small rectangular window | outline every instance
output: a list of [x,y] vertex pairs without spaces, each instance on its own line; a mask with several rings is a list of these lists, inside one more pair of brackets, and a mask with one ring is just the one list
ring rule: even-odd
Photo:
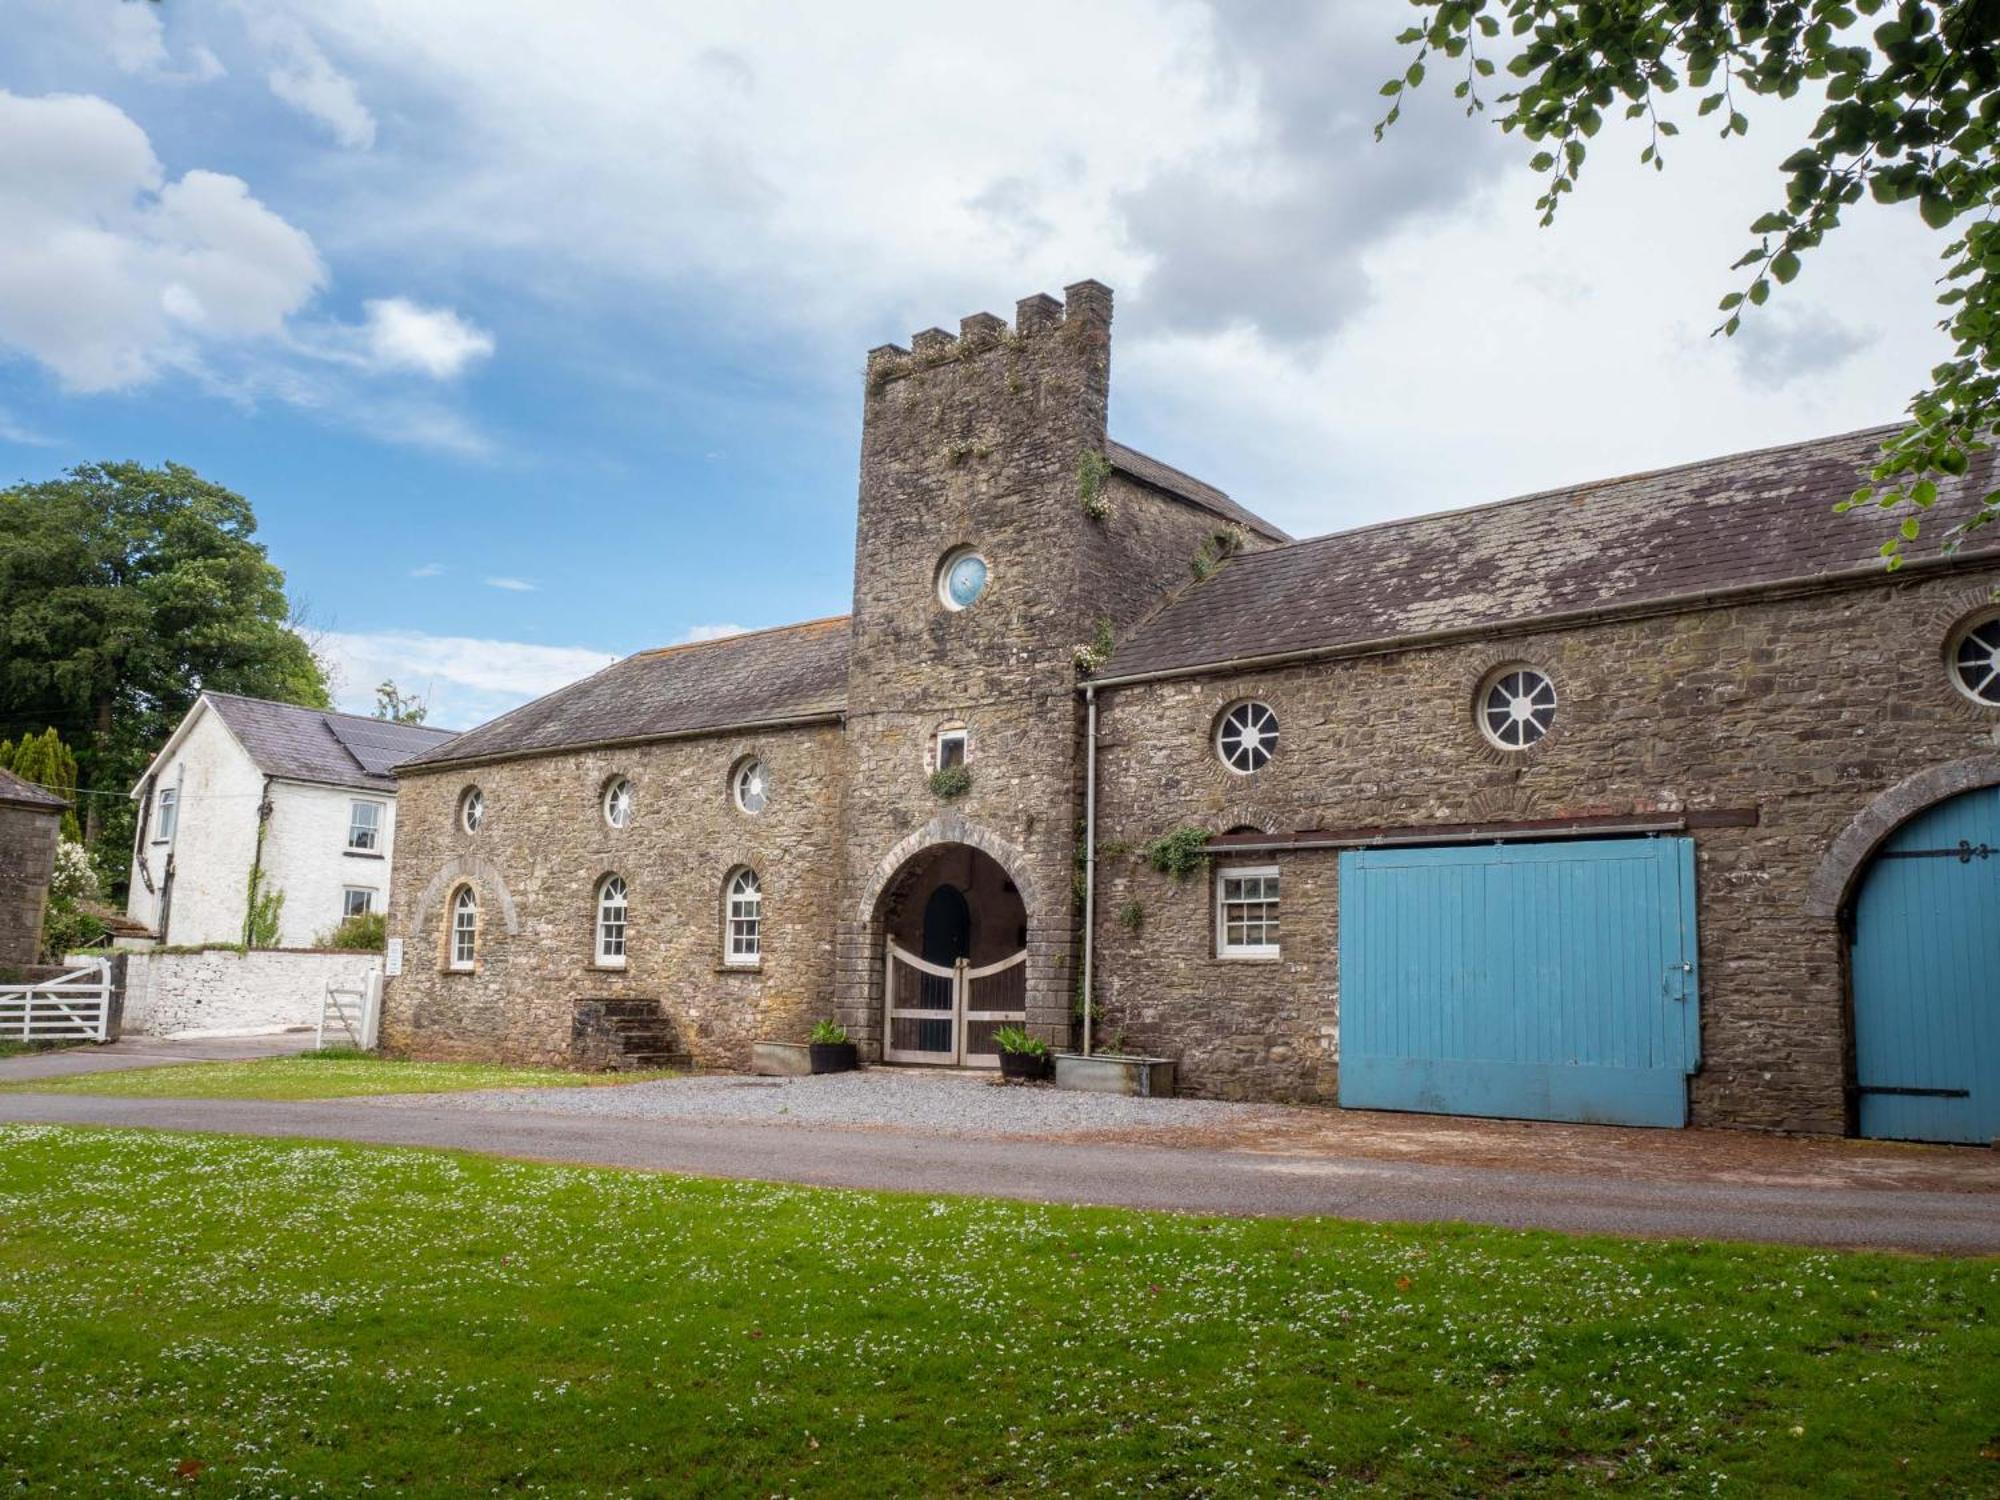
[[374,890],[365,888],[347,887],[343,888],[342,911],[343,919],[367,914],[373,910]]
[[162,787],[157,791],[155,803],[155,829],[153,843],[165,843],[172,841],[177,826],[178,790],[174,787]]
[[348,833],[347,848],[352,851],[379,852],[382,805],[373,802],[355,801],[350,804],[350,820]]
[[937,739],[937,769],[944,769],[965,764],[967,757],[967,732],[963,729],[948,729],[939,732]]
[[1279,902],[1280,876],[1277,866],[1218,869],[1216,879],[1217,956],[1227,958],[1269,958],[1279,956]]

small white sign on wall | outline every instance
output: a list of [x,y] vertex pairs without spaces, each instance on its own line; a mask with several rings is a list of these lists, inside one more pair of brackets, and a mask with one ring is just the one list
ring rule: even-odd
[[405,939],[398,937],[389,939],[387,944],[384,970],[386,977],[395,977],[400,975],[402,971]]

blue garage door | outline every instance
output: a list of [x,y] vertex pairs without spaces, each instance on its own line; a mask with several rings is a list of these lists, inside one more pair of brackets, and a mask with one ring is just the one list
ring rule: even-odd
[[1986,1144],[2000,1136],[2000,788],[1963,794],[1916,817],[1892,835],[1871,863],[1857,897],[1851,967],[1859,1131],[1863,1136]]
[[1686,838],[1636,838],[1539,844],[1350,851],[1340,861],[1339,1095],[1342,1106],[1672,1127],[1686,1124],[1687,1078],[1699,1061],[1693,844]]

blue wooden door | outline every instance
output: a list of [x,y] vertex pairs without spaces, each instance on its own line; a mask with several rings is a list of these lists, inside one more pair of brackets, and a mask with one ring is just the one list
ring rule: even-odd
[[1554,843],[1367,850],[1342,853],[1339,874],[1339,1098],[1348,1107],[1676,1127],[1686,1124],[1687,1078],[1700,1061],[1693,846],[1686,838],[1635,838]]
[[1851,965],[1858,1131],[1866,1137],[1984,1143],[2000,1138],[2000,787],[1964,794],[1921,813],[1890,837],[1869,866],[1857,895]]

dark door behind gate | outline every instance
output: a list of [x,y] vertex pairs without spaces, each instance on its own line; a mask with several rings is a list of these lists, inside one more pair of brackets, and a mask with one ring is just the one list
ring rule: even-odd
[[1985,1144],[2000,1136],[2000,787],[1963,794],[1920,814],[1890,836],[1865,873],[1856,901],[1851,966],[1858,1130],[1863,1136]]

